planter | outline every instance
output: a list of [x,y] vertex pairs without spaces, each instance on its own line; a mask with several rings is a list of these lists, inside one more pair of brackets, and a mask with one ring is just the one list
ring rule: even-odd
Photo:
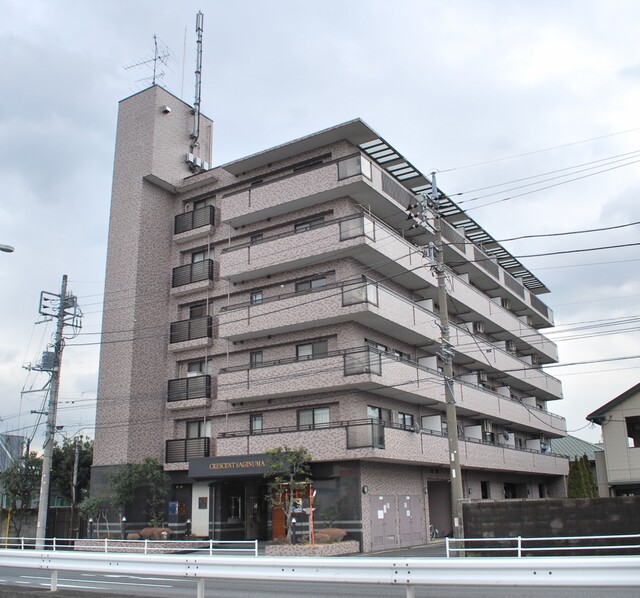
[[271,544],[265,546],[265,556],[295,556],[318,557],[340,556],[350,554],[355,554],[360,552],[360,546],[358,541],[350,540],[352,541],[345,541],[328,544]]

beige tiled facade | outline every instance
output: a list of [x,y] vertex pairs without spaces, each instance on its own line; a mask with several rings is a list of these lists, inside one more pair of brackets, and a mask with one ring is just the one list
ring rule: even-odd
[[[206,475],[190,466],[195,459],[223,460],[263,455],[269,448],[305,446],[312,454],[320,520],[344,527],[366,550],[426,541],[430,522],[444,532],[450,530],[447,482],[449,465],[443,377],[437,355],[440,345],[437,281],[422,250],[434,236],[427,226],[416,237],[407,220],[407,203],[416,197],[408,180],[395,176],[369,149],[379,136],[358,120],[195,175],[186,162],[193,116],[190,107],[157,86],[122,101],[119,114],[108,251],[95,448],[94,477],[104,483],[110,467],[154,456],[173,477],[171,495],[198,535],[270,538],[272,521],[264,508],[264,478],[258,474],[249,478]],[[534,292],[485,255],[461,230],[444,222],[445,261],[457,264],[447,272],[460,450],[465,496],[474,499],[562,495],[569,461],[546,450],[549,437],[565,435],[565,421],[549,409],[562,395],[560,382],[539,367],[557,360],[557,347],[540,331],[553,325],[553,315]],[[198,152],[210,164],[212,122],[203,116]],[[382,420],[372,418],[376,408]]]

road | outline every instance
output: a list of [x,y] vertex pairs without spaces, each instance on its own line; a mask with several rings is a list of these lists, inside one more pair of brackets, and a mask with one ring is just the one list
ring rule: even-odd
[[[179,578],[168,578],[111,574],[107,575],[80,571],[59,573],[57,598],[120,598],[124,595],[159,598],[196,598],[196,581]],[[317,598],[333,598],[337,595],[347,595],[351,598],[405,598],[405,587],[288,582],[255,582],[244,580],[212,580],[207,582],[205,595],[209,598],[254,598],[258,596],[285,598],[298,598],[302,596]],[[575,587],[565,588],[505,587],[469,588],[462,586],[453,585],[445,587],[416,587],[416,598],[458,598],[467,596],[473,598],[512,598],[516,595],[520,598],[539,598],[542,594],[560,598],[602,598],[604,590]],[[15,571],[0,565],[0,598],[22,598],[49,595],[49,574],[39,569]],[[607,598],[637,598],[640,589],[636,588],[614,588],[605,590]]]

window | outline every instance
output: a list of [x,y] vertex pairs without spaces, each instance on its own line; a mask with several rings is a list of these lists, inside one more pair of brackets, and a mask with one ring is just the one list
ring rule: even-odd
[[297,233],[307,231],[320,226],[324,223],[324,216],[322,216],[296,223],[293,230]]
[[490,483],[487,481],[481,481],[481,498],[483,499],[487,499],[491,498],[490,489]]
[[263,351],[254,351],[250,353],[250,367],[255,368],[255,367],[259,367],[263,362]]
[[201,262],[207,259],[207,253],[209,253],[205,250],[194,252],[191,255],[191,262],[194,263]]
[[326,284],[326,278],[324,277],[317,278],[300,281],[295,284],[295,291],[297,292],[308,291],[318,289],[324,287]]
[[200,438],[211,438],[211,420],[207,419],[206,421],[199,419],[201,420],[188,421],[186,424],[186,435],[187,439]]
[[328,345],[326,340],[320,340],[309,343],[300,344],[296,346],[296,356],[298,360],[304,360],[313,359],[324,356],[328,353]]
[[396,358],[400,360],[410,361],[411,359],[411,355],[405,352],[401,351],[397,349],[393,349],[393,353]]
[[400,427],[409,430],[414,430],[414,420],[413,415],[408,413],[398,412],[397,415],[397,421]]
[[187,377],[197,376],[204,375],[210,375],[212,370],[212,361],[201,360],[193,361],[187,363]]
[[260,290],[259,291],[255,291],[250,294],[250,303],[253,305],[261,304],[263,301],[263,292],[264,291]]
[[261,233],[257,233],[250,236],[250,242],[253,244],[259,243],[263,241],[263,234]]
[[628,446],[631,448],[640,447],[640,416],[625,417],[628,439]]
[[205,302],[194,304],[189,307],[189,319],[192,319],[202,317],[208,315],[207,303]]
[[365,339],[365,343],[370,347],[376,349],[380,351],[387,352],[389,351],[389,347],[380,343],[367,339]]
[[253,434],[258,434],[263,432],[263,414],[252,414],[250,417],[250,432]]
[[215,197],[211,197],[209,198],[208,198],[196,201],[193,204],[193,209],[195,210],[203,208],[207,206],[213,206],[215,203]]
[[387,424],[391,422],[391,411],[387,409],[382,408],[368,405],[367,408],[367,417],[368,419]]
[[330,412],[329,407],[318,407],[320,408],[306,409],[298,411],[298,429],[302,430],[307,429],[311,429],[323,427],[327,427],[330,422]]

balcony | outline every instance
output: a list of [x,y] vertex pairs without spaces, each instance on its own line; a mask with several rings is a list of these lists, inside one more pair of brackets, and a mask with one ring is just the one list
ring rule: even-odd
[[194,458],[210,457],[210,439],[202,437],[196,438],[169,440],[166,441],[166,454],[165,463],[182,463]]
[[[384,424],[376,420],[354,420],[331,423],[325,426],[308,430],[300,430],[296,427],[285,427],[265,429],[260,433],[252,433],[248,430],[222,433],[217,438],[217,455],[221,456],[265,453],[269,449],[280,446],[304,446],[311,452],[314,462],[346,459],[351,460],[369,460],[449,467],[448,439],[440,433],[417,433],[394,424]],[[568,471],[568,460],[560,455],[478,442],[469,438],[459,437],[459,446],[462,466],[466,469],[524,472],[551,475],[566,475]]]
[[205,206],[205,207],[179,214],[174,218],[174,241],[177,243],[183,243],[208,236],[213,232],[215,224],[215,210],[213,206]]
[[171,296],[178,296],[213,287],[212,282],[214,274],[214,264],[213,260],[208,259],[201,261],[187,264],[174,268],[172,272],[172,281]]
[[[271,334],[283,333],[347,321],[354,321],[389,335],[403,338],[406,342],[418,346],[433,344],[436,351],[441,333],[437,324],[438,316],[433,312],[385,287],[365,278],[324,287],[311,293],[290,293],[273,298],[258,305],[245,304],[227,307],[219,316],[219,335],[235,342]],[[486,369],[508,372],[503,380],[503,385],[511,385],[528,393],[537,393],[546,400],[561,398],[561,384],[557,379],[497,346],[474,336],[465,327],[451,325],[451,341],[457,354],[455,359],[470,369]],[[271,317],[275,309],[278,313],[277,319]],[[309,301],[313,301],[313,310],[309,309]]]
[[170,328],[170,345],[169,350],[176,351],[210,346],[213,332],[213,319],[210,315],[200,317],[171,323]]
[[168,401],[171,402],[191,400],[211,397],[211,375],[203,375],[201,376],[195,376],[184,378],[169,380],[168,385]]

